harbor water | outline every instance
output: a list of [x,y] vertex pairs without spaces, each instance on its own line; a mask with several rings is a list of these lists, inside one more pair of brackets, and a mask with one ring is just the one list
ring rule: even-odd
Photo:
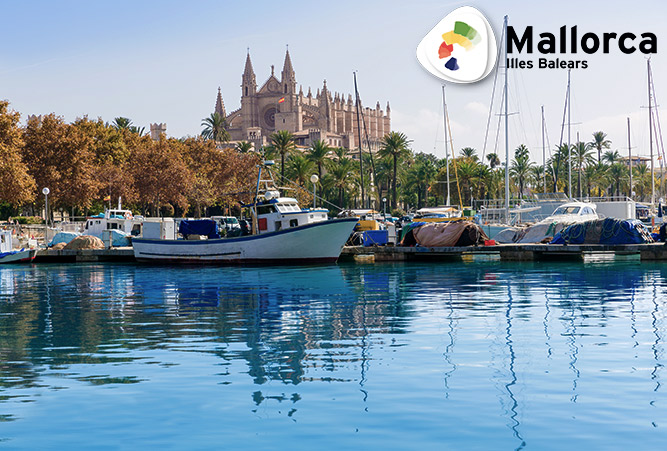
[[121,264],[26,265],[0,268],[0,446],[10,449],[370,449],[663,449],[667,440],[667,402],[664,367],[667,332],[667,265],[614,260],[576,263],[503,263],[496,261],[419,264],[346,264],[317,267],[186,267]]

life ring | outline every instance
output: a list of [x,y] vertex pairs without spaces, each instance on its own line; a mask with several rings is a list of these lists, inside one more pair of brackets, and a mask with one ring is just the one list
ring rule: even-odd
[[128,220],[132,219],[132,213],[128,211],[129,212],[125,212],[124,217],[127,221]]

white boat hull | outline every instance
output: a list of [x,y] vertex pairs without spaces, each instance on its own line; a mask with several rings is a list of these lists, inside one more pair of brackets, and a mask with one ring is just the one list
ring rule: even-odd
[[0,257],[0,264],[13,263],[28,263],[34,260],[37,250],[35,249],[25,249],[27,250],[16,251]]
[[189,240],[157,240],[136,238],[132,240],[135,258],[139,261],[200,263],[265,264],[279,264],[288,263],[292,264],[335,263],[345,243],[352,232],[357,221],[356,217],[318,222],[269,233],[234,238],[212,239],[195,241]]

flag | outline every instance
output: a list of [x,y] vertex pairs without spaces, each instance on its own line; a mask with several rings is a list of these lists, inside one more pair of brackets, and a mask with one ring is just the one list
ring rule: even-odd
[[432,187],[430,185],[427,189],[428,192],[430,192]]
[[110,195],[106,195],[108,196],[104,197],[103,201],[109,201],[111,200],[111,196]]
[[282,103],[285,102],[286,98],[285,100],[285,97],[283,97],[279,99],[278,102],[278,103]]

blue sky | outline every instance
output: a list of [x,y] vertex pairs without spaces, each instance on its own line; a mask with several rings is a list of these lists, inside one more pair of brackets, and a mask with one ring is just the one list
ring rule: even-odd
[[[169,136],[195,135],[201,131],[200,122],[213,111],[217,90],[220,86],[228,112],[240,106],[240,80],[248,46],[260,85],[269,76],[271,63],[280,72],[288,43],[298,83],[317,91],[326,77],[329,89],[347,94],[353,92],[353,71],[358,71],[359,88],[364,104],[372,107],[379,100],[383,110],[388,100],[392,108],[392,128],[406,133],[413,141],[413,149],[443,156],[441,82],[422,69],[414,56],[418,42],[441,18],[459,6],[472,5],[484,13],[499,37],[505,13],[517,30],[531,24],[537,32],[556,32],[561,25],[577,25],[580,32],[654,32],[658,38],[658,53],[651,58],[658,100],[667,98],[667,67],[663,53],[663,24],[667,22],[667,6],[659,2],[643,2],[630,5],[625,1],[586,2],[482,1],[460,2],[424,1],[338,1],[334,3],[298,1],[268,2],[197,1],[193,2],[157,1],[130,2],[50,1],[2,2],[3,44],[0,48],[0,96],[24,116],[54,112],[70,122],[83,115],[110,121],[122,115],[147,128],[150,122],[167,122]],[[607,132],[615,149],[627,154],[626,117],[631,117],[633,153],[648,155],[648,132],[645,54],[624,55],[615,49],[608,55],[588,55],[589,69],[572,71],[572,140],[578,131],[586,141],[596,129]],[[510,119],[510,148],[526,143],[537,161],[541,161],[540,105],[545,107],[549,140],[553,146],[559,139],[567,75],[566,70],[536,70],[510,71],[510,111],[519,112]],[[448,85],[447,94],[455,150],[468,145],[482,151],[493,81],[491,76],[475,85]],[[497,117],[493,117],[494,125],[487,153],[493,150]]]

